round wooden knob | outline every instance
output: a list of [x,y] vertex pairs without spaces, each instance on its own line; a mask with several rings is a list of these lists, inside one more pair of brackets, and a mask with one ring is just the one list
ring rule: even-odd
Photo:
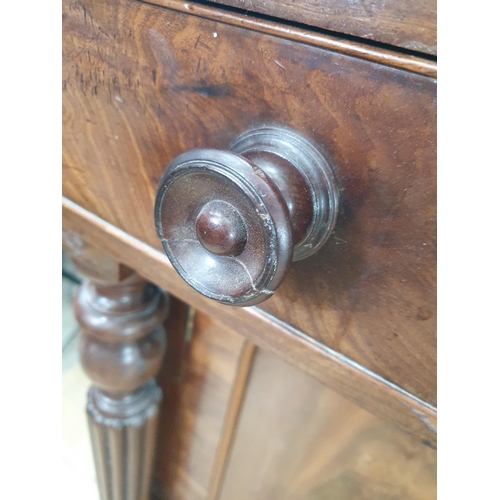
[[225,304],[244,306],[254,305],[270,297],[282,281],[291,261],[306,258],[318,250],[331,234],[335,224],[338,208],[338,192],[331,167],[318,150],[302,137],[289,130],[272,127],[266,127],[244,133],[230,146],[230,150],[198,149],[181,154],[169,164],[160,181],[155,206],[155,225],[166,253],[175,268],[187,283],[204,295]]
[[205,249],[214,254],[219,255],[231,256],[235,257],[242,253],[247,240],[247,233],[245,224],[241,215],[235,207],[222,200],[214,200],[206,204],[201,210],[196,221],[196,233],[199,241]]

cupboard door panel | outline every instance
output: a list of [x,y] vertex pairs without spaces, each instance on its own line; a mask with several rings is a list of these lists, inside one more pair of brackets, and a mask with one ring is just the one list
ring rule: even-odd
[[258,349],[255,357],[234,438],[233,447],[228,459],[225,476],[221,489],[220,500],[331,500],[430,500],[436,498],[436,451],[394,427],[344,399],[314,379],[270,354]]

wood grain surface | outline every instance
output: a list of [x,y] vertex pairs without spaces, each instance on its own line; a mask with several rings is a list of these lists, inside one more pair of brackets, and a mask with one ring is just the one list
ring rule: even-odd
[[208,500],[218,500],[220,497],[220,490],[222,486],[222,482],[230,457],[230,450],[234,440],[235,434],[235,428],[239,420],[240,413],[243,399],[246,394],[248,381],[253,363],[256,348],[254,344],[246,342],[240,353],[238,361],[238,370],[234,379],[229,403],[225,417],[216,457],[212,471],[211,480],[207,497]]
[[224,424],[231,399],[233,384],[238,375],[240,354],[246,343],[245,339],[219,322],[201,313],[195,313],[192,335],[184,360],[182,381],[179,388],[179,398],[172,401],[178,406],[170,408],[176,415],[174,420],[163,414],[161,422],[173,423],[174,439],[169,441],[170,449],[165,448],[166,442],[159,441],[161,463],[157,462],[154,493],[157,498],[164,498],[184,500],[206,499],[220,442],[223,436]]
[[437,413],[435,409],[337,353],[327,348],[313,339],[273,318],[260,309],[227,307],[204,297],[188,286],[174,270],[165,254],[136,239],[129,234],[113,226],[68,200],[63,198],[63,226],[81,235],[82,239],[102,249],[137,271],[148,280],[169,291],[200,311],[223,322],[227,326],[266,350],[271,351],[313,376],[351,401],[384,419],[393,421],[407,432],[421,439],[424,444],[436,447]]
[[338,0],[208,0],[215,3],[297,22],[393,45],[412,50],[435,55],[437,51],[437,0],[386,0],[382,2],[359,0],[350,1]]
[[182,417],[183,408],[181,404],[183,389],[189,364],[189,349],[194,327],[194,309],[171,295],[169,314],[164,324],[167,334],[167,349],[162,366],[156,379],[163,393],[163,398],[160,405],[159,422],[157,438],[156,456],[151,487],[152,498],[162,499],[171,491],[178,480],[177,475],[177,465],[182,449],[183,437],[178,432],[177,428]]
[[242,13],[218,9],[205,5],[183,0],[143,0],[149,3],[165,7],[174,10],[230,25],[311,45],[317,47],[335,51],[392,67],[399,68],[435,78],[437,74],[437,65],[436,61],[409,54],[397,52],[393,50],[378,47],[374,47],[356,40],[343,38],[330,33],[318,33],[304,27],[285,24],[278,20],[263,19],[250,15],[248,11]]
[[434,406],[436,402],[436,313],[435,233],[436,227],[435,157],[436,153],[436,84],[432,79],[281,39],[128,0],[64,2],[63,81],[63,193],[71,200],[154,248],[162,248],[154,230],[153,208],[157,183],[166,165],[181,152],[197,147],[226,147],[237,134],[261,124],[286,125],[307,137],[333,159],[341,189],[341,209],[336,232],[314,259],[294,263],[279,292],[261,308]]
[[436,498],[436,451],[424,446],[421,442],[348,402],[303,372],[281,361],[274,355],[258,350],[255,356],[235,433],[233,447],[227,461],[228,466],[221,490],[220,500],[397,500],[432,500]]

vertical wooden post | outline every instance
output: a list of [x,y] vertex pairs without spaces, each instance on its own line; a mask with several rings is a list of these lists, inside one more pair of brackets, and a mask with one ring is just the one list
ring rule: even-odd
[[[158,288],[142,279],[131,270],[117,263],[113,259],[86,245],[74,235],[69,236],[74,264],[85,278],[75,298],[75,315],[81,327],[80,357],[83,368],[93,382],[88,394],[87,412],[101,500],[145,500],[149,497],[150,485],[154,456],[158,413],[161,391],[154,379],[160,368],[166,345],[166,334],[163,326],[168,310],[168,298]],[[74,248],[75,241],[80,243],[79,248]]]

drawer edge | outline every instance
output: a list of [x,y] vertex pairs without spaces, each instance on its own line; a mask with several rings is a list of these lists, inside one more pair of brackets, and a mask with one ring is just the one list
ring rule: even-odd
[[392,67],[423,75],[432,78],[437,78],[437,63],[434,61],[381,48],[374,48],[367,44],[348,40],[331,35],[321,34],[302,28],[290,26],[267,20],[256,18],[249,15],[243,16],[239,14],[207,6],[179,0],[137,0],[141,2],[156,7],[164,8],[212,20],[218,22],[282,38],[329,50]]

